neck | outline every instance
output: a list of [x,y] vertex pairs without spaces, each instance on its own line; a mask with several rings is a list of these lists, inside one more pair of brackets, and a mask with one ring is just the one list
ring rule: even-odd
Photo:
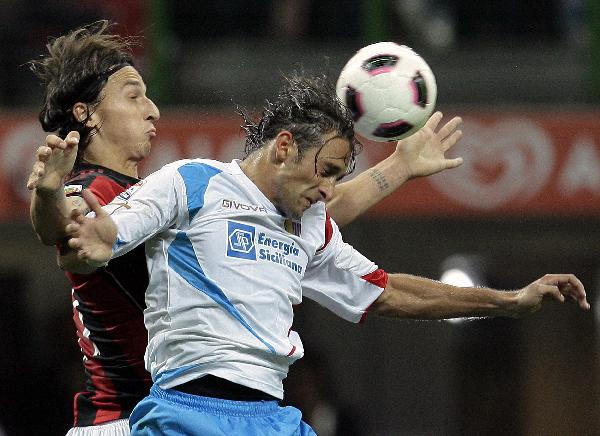
[[102,153],[96,153],[93,148],[91,149],[86,149],[83,158],[88,163],[102,166],[122,174],[139,179],[138,166],[138,161],[124,158],[115,153],[107,150]]
[[269,176],[273,173],[273,168],[271,168],[267,149],[259,149],[250,154],[247,158],[240,162],[240,167],[244,173],[258,188],[268,199],[273,200],[274,194],[274,186]]
[[95,160],[92,158],[84,157],[84,161],[90,164],[94,165],[98,165],[112,170],[127,176],[135,178],[139,178],[138,166],[137,162],[133,162],[129,161],[125,162],[121,165],[108,162],[104,162],[100,160]]

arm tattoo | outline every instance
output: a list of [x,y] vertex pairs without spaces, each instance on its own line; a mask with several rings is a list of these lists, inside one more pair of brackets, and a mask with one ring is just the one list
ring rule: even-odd
[[374,168],[370,170],[369,175],[376,184],[378,187],[380,191],[384,191],[389,188],[389,184],[384,175],[378,169]]

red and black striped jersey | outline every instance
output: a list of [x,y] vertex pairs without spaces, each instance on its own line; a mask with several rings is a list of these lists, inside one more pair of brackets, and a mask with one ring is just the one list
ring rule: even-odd
[[[147,343],[147,333],[143,323],[144,296],[148,283],[148,276],[143,243],[130,253],[110,261],[108,265],[88,275],[65,273],[72,284],[73,317],[77,330],[78,341],[82,351],[86,377],[86,391],[77,393],[74,400],[74,426],[90,426],[117,419],[128,418],[135,405],[148,394],[151,383],[150,374],[144,369],[144,354]],[[82,163],[68,176],[65,186],[66,195],[77,195],[83,188],[92,191],[102,205],[107,204],[117,195],[139,180],[97,165]]]

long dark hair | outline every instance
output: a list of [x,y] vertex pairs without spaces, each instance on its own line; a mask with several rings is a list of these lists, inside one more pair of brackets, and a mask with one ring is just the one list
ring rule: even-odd
[[308,75],[296,72],[285,78],[284,85],[273,101],[267,100],[260,119],[254,122],[245,109],[238,107],[237,111],[243,118],[244,122],[241,128],[246,132],[245,150],[246,156],[265,145],[269,140],[274,139],[281,130],[289,130],[293,135],[298,147],[298,158],[302,158],[305,151],[310,148],[323,146],[326,134],[335,132],[350,143],[352,153],[347,173],[353,172],[356,156],[360,151],[362,147],[354,134],[354,125],[351,113],[343,103],[337,98],[334,86],[325,75]]
[[[55,132],[63,138],[72,130],[78,131],[80,135],[78,154],[78,161],[96,130],[85,125],[102,97],[102,91],[110,75],[126,65],[133,65],[132,45],[137,44],[135,38],[125,38],[115,34],[108,33],[115,24],[105,20],[101,20],[73,31],[63,36],[50,39],[47,45],[48,54],[30,62],[29,67],[45,87],[45,97],[43,106],[39,114],[39,121],[46,132]],[[77,120],[72,111],[74,104],[79,102],[86,103],[89,109],[84,120]]]

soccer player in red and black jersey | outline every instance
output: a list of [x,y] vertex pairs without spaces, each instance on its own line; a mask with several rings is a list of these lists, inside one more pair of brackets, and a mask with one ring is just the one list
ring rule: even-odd
[[[64,243],[64,222],[72,209],[88,210],[79,193],[84,189],[90,189],[103,205],[138,181],[138,163],[147,156],[156,133],[155,123],[160,117],[158,107],[147,97],[144,81],[134,66],[130,48],[132,41],[107,32],[110,23],[100,22],[51,41],[48,45],[48,55],[30,65],[46,86],[45,103],[39,116],[44,130],[57,133],[47,136],[45,146],[40,147],[28,185],[32,189],[31,216],[34,227],[42,242],[59,246],[59,264],[66,269],[74,256]],[[133,252],[98,269],[83,268],[67,275],[72,285],[73,314],[87,378],[86,390],[76,395],[74,402],[74,426],[68,434],[129,434],[127,418],[133,408],[147,393],[151,384],[150,375],[145,371],[143,358],[147,341],[147,334],[143,323],[144,295],[148,280],[143,246]]]
[[[142,245],[128,255],[113,261],[91,274],[65,273],[72,284],[73,316],[77,331],[79,345],[84,355],[84,364],[87,377],[86,392],[79,393],[75,398],[75,426],[84,427],[116,420],[125,420],[152,382],[142,360],[145,351],[147,334],[140,316],[145,306],[144,295],[148,282],[144,249]],[[136,183],[138,179],[95,164],[80,162],[67,178],[65,190],[71,195],[88,188],[105,205],[125,189]],[[122,427],[127,428],[127,422],[121,422]]]
[[[127,419],[135,404],[146,396],[151,385],[150,375],[144,370],[144,353],[147,342],[147,334],[143,323],[144,295],[148,279],[143,246],[97,269],[75,262],[75,253],[66,246],[65,227],[73,210],[90,211],[80,195],[87,187],[104,205],[139,180],[138,163],[148,155],[156,132],[155,123],[160,117],[159,110],[147,96],[144,81],[134,66],[131,51],[132,40],[109,33],[110,23],[102,21],[49,41],[47,55],[31,63],[32,69],[45,85],[45,102],[40,114],[40,121],[45,131],[54,133],[47,136],[45,144],[37,149],[36,158],[27,185],[32,192],[30,213],[34,229],[44,244],[58,246],[58,265],[73,272],[66,274],[72,284],[73,314],[87,378],[86,391],[76,395],[74,402],[74,425],[68,435],[125,435],[129,433]],[[349,181],[338,185],[333,199],[328,203],[329,213],[339,225],[347,224],[410,179],[435,173],[461,165],[462,159],[446,159],[444,153],[461,138],[460,118],[456,117],[437,129],[443,115],[438,112],[433,115],[422,130],[398,143],[395,151],[383,161]]]

